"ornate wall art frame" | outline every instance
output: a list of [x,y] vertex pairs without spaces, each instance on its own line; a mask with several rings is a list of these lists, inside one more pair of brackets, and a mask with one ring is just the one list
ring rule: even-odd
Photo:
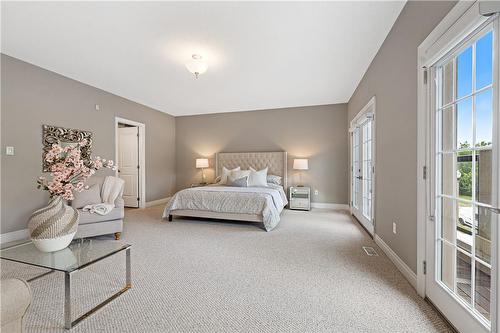
[[45,154],[51,149],[53,144],[61,144],[61,146],[75,145],[75,144],[83,139],[87,139],[87,145],[81,148],[81,156],[86,164],[90,162],[93,135],[91,131],[88,131],[76,129],[71,129],[50,125],[43,125],[42,142],[43,146],[42,157],[42,162],[43,172],[49,172],[51,164],[45,161]]

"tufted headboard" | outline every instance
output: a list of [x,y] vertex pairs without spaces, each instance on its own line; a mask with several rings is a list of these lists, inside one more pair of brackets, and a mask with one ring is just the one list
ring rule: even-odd
[[222,173],[222,166],[231,169],[240,166],[242,170],[248,169],[251,167],[257,170],[261,170],[268,166],[268,173],[282,177],[282,184],[285,189],[287,188],[287,152],[247,152],[231,153],[224,152],[216,154],[216,177]]

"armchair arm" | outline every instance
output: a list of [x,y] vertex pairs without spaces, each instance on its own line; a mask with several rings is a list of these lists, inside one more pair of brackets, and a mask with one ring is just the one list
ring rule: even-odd
[[5,325],[17,322],[13,327],[21,327],[23,318],[31,302],[32,297],[31,290],[27,282],[19,279],[2,279],[0,282],[0,291],[1,295],[0,308],[0,312],[1,326],[4,327]]
[[119,194],[115,201],[115,207],[122,208],[124,208],[124,202],[123,197],[124,185],[123,183]]
[[116,208],[123,208],[124,206],[124,201],[122,197],[121,196],[117,197],[117,198],[114,203]]

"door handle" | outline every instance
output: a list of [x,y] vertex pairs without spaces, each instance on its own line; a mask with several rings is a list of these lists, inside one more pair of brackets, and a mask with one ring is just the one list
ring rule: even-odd
[[487,209],[494,213],[499,214],[500,214],[500,208],[494,207],[487,207]]
[[364,179],[360,176],[357,176],[359,177],[355,177],[358,179]]

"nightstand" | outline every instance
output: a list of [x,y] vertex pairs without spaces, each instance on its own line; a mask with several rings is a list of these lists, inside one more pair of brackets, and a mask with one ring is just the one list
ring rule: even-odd
[[303,187],[290,187],[289,192],[289,209],[298,210],[310,210],[310,187],[301,186]]

